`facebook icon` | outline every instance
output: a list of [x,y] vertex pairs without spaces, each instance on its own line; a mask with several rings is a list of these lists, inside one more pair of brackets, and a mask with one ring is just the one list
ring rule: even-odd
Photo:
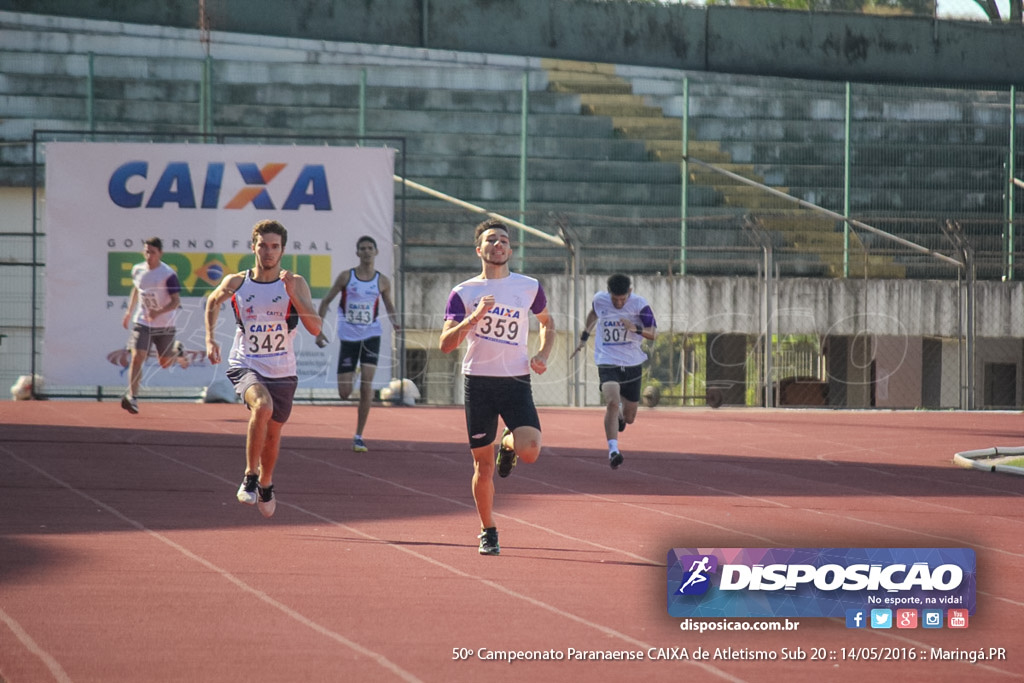
[[861,609],[846,609],[846,628],[866,628],[866,623],[867,619],[865,610]]

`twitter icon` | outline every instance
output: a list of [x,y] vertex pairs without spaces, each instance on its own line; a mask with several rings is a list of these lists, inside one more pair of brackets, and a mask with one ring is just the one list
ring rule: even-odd
[[871,609],[871,627],[877,629],[888,629],[892,628],[892,611],[889,609]]

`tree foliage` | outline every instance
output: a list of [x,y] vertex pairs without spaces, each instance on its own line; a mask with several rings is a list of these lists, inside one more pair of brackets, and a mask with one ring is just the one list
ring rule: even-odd
[[[1000,24],[1003,20],[995,0],[974,0],[977,5],[983,10],[991,22]],[[1010,23],[1021,23],[1022,19],[1022,0],[1009,0],[1009,17],[1008,19]]]
[[[853,12],[857,13],[919,15],[934,16],[937,0],[706,0],[708,5],[760,7],[808,11],[835,12]],[[1021,23],[1024,0],[1008,0],[1008,17],[1002,17],[996,0],[974,0],[992,23]]]

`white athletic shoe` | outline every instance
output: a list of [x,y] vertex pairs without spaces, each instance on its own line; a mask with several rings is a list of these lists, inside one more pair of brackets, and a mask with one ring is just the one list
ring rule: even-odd
[[136,397],[126,394],[121,397],[121,407],[131,414],[138,414],[139,410]]
[[249,505],[256,505],[257,501],[258,475],[254,474],[247,474],[238,489],[236,496],[239,502]]
[[272,517],[276,509],[276,500],[273,493],[273,483],[267,487],[258,486],[258,497],[257,506],[262,515],[267,518]]

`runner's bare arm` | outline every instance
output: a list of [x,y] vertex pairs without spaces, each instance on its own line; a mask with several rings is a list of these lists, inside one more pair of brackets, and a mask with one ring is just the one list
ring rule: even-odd
[[280,278],[285,285],[286,291],[297,311],[304,326],[309,333],[315,337],[319,337],[322,332],[322,319],[313,304],[310,289],[307,282],[302,276],[286,270],[282,270]]
[[221,357],[221,352],[215,338],[215,331],[221,305],[230,298],[241,285],[244,280],[242,272],[225,276],[216,289],[208,296],[205,309],[205,335],[207,356],[212,364],[219,364]]

